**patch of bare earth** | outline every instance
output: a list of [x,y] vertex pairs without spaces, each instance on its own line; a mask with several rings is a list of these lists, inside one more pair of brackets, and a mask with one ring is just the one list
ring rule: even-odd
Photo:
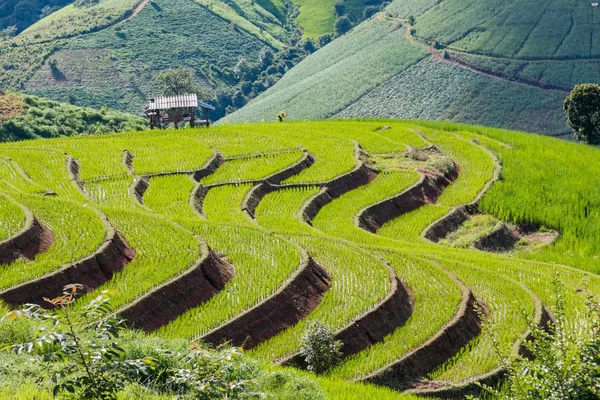
[[11,94],[0,94],[0,123],[21,114],[23,112],[24,104],[23,99],[17,95]]

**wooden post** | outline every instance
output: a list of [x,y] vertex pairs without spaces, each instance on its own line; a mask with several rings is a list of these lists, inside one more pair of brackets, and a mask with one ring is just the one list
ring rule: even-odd
[[190,127],[193,128],[195,127],[195,115],[194,110],[190,108]]
[[206,127],[209,127],[209,109],[207,108],[205,108],[205,113]]

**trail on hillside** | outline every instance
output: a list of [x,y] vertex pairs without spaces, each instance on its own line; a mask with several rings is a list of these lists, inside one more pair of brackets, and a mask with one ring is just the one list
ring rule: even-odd
[[487,77],[496,80],[503,80],[511,82],[515,82],[547,90],[552,90],[562,92],[568,94],[569,90],[553,85],[544,84],[531,80],[524,79],[519,77],[510,77],[488,70],[470,65],[466,63],[448,51],[449,58],[445,58],[440,55],[435,48],[416,39],[411,33],[412,26],[405,21],[403,21],[405,28],[405,37],[408,41],[421,47],[428,51],[436,61],[443,62]]
[[149,0],[142,0],[134,9],[131,15],[126,18],[125,19],[118,22],[114,25],[112,26],[115,26],[128,21],[135,17],[140,12],[141,12],[144,7],[149,4]]

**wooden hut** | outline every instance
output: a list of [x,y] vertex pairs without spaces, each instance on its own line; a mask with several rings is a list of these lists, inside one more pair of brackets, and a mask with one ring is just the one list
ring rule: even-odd
[[[150,99],[149,103],[145,105],[144,111],[150,122],[150,129],[159,128],[173,122],[175,128],[178,128],[180,122],[189,122],[190,127],[205,125],[208,127],[210,123],[209,116],[211,110],[214,111],[214,107],[206,103],[199,101],[196,94],[184,94],[173,96],[161,96]],[[204,114],[204,119],[196,119],[196,111],[200,109],[200,115]]]

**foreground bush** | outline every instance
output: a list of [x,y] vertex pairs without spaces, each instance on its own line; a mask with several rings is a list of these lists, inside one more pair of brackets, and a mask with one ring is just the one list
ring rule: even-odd
[[286,399],[318,399],[323,397],[317,384],[309,379],[296,377],[294,373],[283,371],[270,372],[245,357],[240,349],[228,347],[214,349],[181,341],[166,341],[137,332],[127,330],[122,319],[114,315],[104,293],[80,308],[71,306],[82,289],[78,284],[66,287],[63,296],[48,301],[57,308],[48,311],[36,305],[26,305],[23,309],[8,312],[0,324],[0,342],[4,351],[0,352],[0,397],[33,398],[119,399],[150,398],[209,399],[227,398],[232,399],[261,398]]
[[499,391],[485,386],[486,398],[504,400],[536,400],[540,399],[555,400],[588,400],[600,398],[600,307],[598,299],[588,292],[586,299],[586,315],[579,319],[578,325],[574,329],[570,326],[565,312],[564,287],[555,280],[555,289],[556,303],[552,309],[555,319],[548,329],[543,329],[528,318],[527,322],[532,333],[532,340],[525,344],[531,354],[531,358],[521,358],[508,368],[508,379]]

